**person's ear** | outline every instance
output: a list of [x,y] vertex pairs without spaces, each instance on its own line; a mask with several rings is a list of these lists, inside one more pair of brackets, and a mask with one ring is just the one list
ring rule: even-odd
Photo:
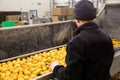
[[81,20],[77,20],[77,23],[80,24],[83,22]]
[[77,20],[77,23],[80,23],[80,20]]
[[76,20],[77,27],[79,27],[80,26],[82,21],[80,20]]

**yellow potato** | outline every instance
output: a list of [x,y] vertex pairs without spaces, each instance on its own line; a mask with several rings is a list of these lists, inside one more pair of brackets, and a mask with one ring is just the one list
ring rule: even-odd
[[5,62],[1,63],[0,64],[0,80],[29,80],[34,78],[38,76],[46,74],[52,71],[49,67],[51,62],[57,61],[59,63],[65,66],[66,66],[65,59],[66,51],[66,47],[60,47],[62,48],[50,50],[45,52],[43,52],[33,55],[30,56],[25,58],[18,58],[15,60]]

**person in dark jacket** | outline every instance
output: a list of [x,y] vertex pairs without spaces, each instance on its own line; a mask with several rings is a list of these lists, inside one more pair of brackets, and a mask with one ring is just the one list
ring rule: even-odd
[[87,0],[82,0],[78,2],[77,2],[74,8],[74,16],[76,20],[76,23],[78,27],[74,32],[74,36],[75,35],[67,44],[67,46],[66,53],[67,51],[66,58],[66,62],[67,66],[65,67],[61,65],[56,62],[52,62],[50,66],[50,67],[53,71],[54,76],[60,80],[110,80],[110,68],[113,60],[114,54],[114,50],[111,38],[106,34],[100,30],[98,25],[94,22],[93,21],[94,18],[96,18],[96,7],[95,9],[93,3]]

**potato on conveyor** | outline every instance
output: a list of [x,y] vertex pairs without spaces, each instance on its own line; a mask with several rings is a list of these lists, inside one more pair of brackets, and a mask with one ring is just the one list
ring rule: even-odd
[[56,61],[60,64],[64,65],[64,66],[66,65],[64,60],[65,60],[66,51],[66,47],[64,46],[65,47],[61,47],[57,49],[53,49],[48,51],[39,53],[34,55],[32,55],[28,57],[21,58],[17,58],[17,59],[5,62],[0,63],[0,80],[29,80],[41,75],[46,74],[52,71],[50,69],[49,67],[50,63],[54,61]]

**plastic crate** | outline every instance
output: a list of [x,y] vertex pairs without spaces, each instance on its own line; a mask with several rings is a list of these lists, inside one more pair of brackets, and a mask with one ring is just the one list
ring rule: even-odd
[[6,22],[2,22],[2,28],[7,27],[11,27],[15,26],[15,22],[11,21],[4,21]]

